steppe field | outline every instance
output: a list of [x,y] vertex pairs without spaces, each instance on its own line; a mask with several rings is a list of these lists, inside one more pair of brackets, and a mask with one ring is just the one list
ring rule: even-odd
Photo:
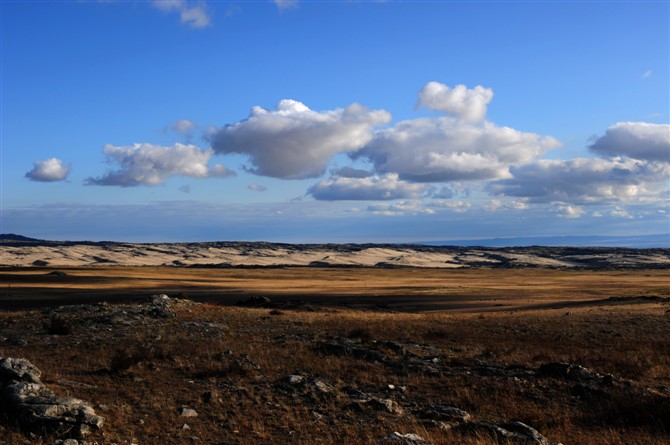
[[[0,443],[8,444],[429,444],[670,444],[670,268],[559,269],[542,267],[482,268],[299,267],[49,266],[20,266],[0,268],[0,357],[24,358],[41,371],[40,382],[56,400],[81,399],[88,408],[62,420],[51,411],[38,417],[7,397],[11,374],[0,365],[5,406],[0,416]],[[94,425],[82,427],[83,418],[95,418]]]

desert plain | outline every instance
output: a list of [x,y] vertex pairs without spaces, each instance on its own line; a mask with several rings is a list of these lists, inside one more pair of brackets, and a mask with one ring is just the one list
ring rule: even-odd
[[[0,418],[0,444],[96,443],[101,444],[390,444],[394,443],[439,444],[670,444],[670,250],[540,248],[501,249],[388,246],[192,245],[68,244],[15,242],[2,244],[0,307],[0,357],[24,358],[41,371],[40,382],[55,395],[85,401],[104,423],[91,428],[78,428],[76,419],[43,422],[18,411],[5,397]],[[3,395],[11,383],[5,373]]]

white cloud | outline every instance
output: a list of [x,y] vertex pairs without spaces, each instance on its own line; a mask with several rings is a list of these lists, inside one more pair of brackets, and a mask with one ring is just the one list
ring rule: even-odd
[[248,170],[255,174],[286,179],[300,179],[317,177],[324,173],[332,157],[339,153],[351,152],[365,146],[372,138],[372,128],[377,125],[387,123],[391,118],[388,112],[381,110],[370,110],[358,104],[352,104],[346,108],[320,112],[314,111],[303,104],[293,100],[282,100],[273,111],[255,106],[247,119],[225,126],[209,135],[214,150],[218,153],[236,153],[248,155],[251,165]]
[[620,218],[633,219],[634,217],[625,209],[621,207],[617,206],[610,211],[610,215],[613,217]]
[[555,203],[552,212],[558,214],[558,216],[571,219],[578,218],[584,215],[584,210],[579,206],[571,205],[563,203]]
[[656,161],[670,162],[670,124],[657,124],[641,122],[619,122],[607,129],[604,136],[600,137],[589,147],[591,151],[603,156],[625,156],[637,159]]
[[249,184],[247,188],[250,190],[259,192],[263,192],[267,190],[267,187],[254,183],[250,184]]
[[462,213],[467,211],[472,208],[472,203],[465,201],[454,201],[436,200],[438,201],[433,201],[431,205],[436,208],[449,209],[458,213]]
[[420,214],[435,214],[434,210],[429,208],[425,208],[419,201],[413,200],[406,201],[394,204],[373,204],[367,207],[367,210],[377,215],[388,216],[401,216],[407,214],[417,215]]
[[191,121],[187,119],[182,119],[173,123],[170,128],[174,132],[180,134],[184,134],[188,133],[197,127],[197,125]]
[[646,70],[642,73],[641,78],[646,79],[652,77],[653,73],[652,70]]
[[469,89],[464,85],[458,85],[453,88],[437,82],[429,82],[419,91],[419,103],[431,109],[439,111],[456,117],[464,121],[471,122],[478,122],[484,120],[487,110],[487,106],[493,97],[493,90],[478,85],[473,89]]
[[180,175],[201,178],[213,176],[224,177],[236,175],[221,164],[214,165],[210,170],[207,165],[214,152],[210,150],[201,150],[193,145],[175,144],[174,146],[166,147],[144,143],[131,146],[114,146],[110,144],[105,145],[103,152],[110,163],[119,165],[119,169],[109,171],[99,178],[87,178],[86,185],[112,185],[125,187],[143,185],[152,186],[162,184],[171,176]]
[[561,146],[556,139],[531,133],[524,133],[508,127],[500,127],[488,122],[478,125],[471,125],[450,117],[424,118],[402,121],[391,127],[376,132],[374,139],[352,157],[366,157],[374,166],[379,173],[398,173],[402,179],[419,182],[439,182],[469,180],[484,180],[510,177],[508,167],[533,161],[548,150]]
[[585,204],[610,203],[634,201],[643,201],[652,202],[660,200],[667,191],[668,187],[667,181],[670,176],[670,164],[648,162],[627,158],[602,159],[586,158],[577,158],[570,160],[541,160],[511,169],[514,177],[497,181],[489,185],[489,190],[495,194],[528,198],[534,202],[547,202],[556,201]]
[[284,10],[297,8],[298,4],[298,0],[273,0],[273,2],[280,10]]
[[331,201],[336,200],[389,200],[415,198],[421,196],[425,186],[418,184],[414,184],[399,180],[397,174],[390,173],[380,176],[373,176],[360,178],[350,177],[335,177],[320,182],[314,185],[308,190],[308,194],[312,195],[315,199]]
[[217,163],[210,168],[207,176],[225,178],[230,177],[238,175],[233,171],[229,169],[223,164]]
[[71,167],[69,164],[65,166],[60,159],[54,157],[43,161],[35,161],[33,169],[29,171],[24,176],[33,181],[44,182],[49,182],[62,181],[66,179],[69,173]]
[[487,210],[493,212],[500,210],[524,210],[528,208],[528,203],[527,205],[526,199],[523,199],[504,201],[496,199],[492,199],[488,205],[484,207]]
[[207,11],[204,2],[193,2],[185,0],[153,0],[152,5],[159,10],[166,12],[178,12],[180,16],[180,22],[190,27],[199,29],[209,26],[211,22],[211,18]]

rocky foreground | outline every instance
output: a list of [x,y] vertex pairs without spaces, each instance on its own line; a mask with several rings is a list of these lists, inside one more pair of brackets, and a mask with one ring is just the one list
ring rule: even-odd
[[597,247],[587,248],[565,247],[538,247],[492,248],[379,244],[283,244],[259,242],[223,242],[136,244],[112,242],[60,242],[35,240],[12,237],[0,239],[0,266],[31,266],[74,267],[104,265],[135,266],[238,267],[306,266],[317,267],[412,267],[435,268],[512,267],[580,268],[605,270],[616,269],[670,268],[670,249],[638,249]]
[[665,300],[627,307],[585,308],[569,313],[505,314],[470,316],[393,314],[279,305],[264,297],[242,299],[236,307],[221,307],[157,295],[142,303],[74,305],[0,314],[0,358],[0,374],[2,410],[0,414],[0,442],[16,444],[130,444],[134,443],[281,444],[496,444],[545,445],[562,443],[597,444],[656,444],[670,441],[670,363],[667,355],[670,308]]

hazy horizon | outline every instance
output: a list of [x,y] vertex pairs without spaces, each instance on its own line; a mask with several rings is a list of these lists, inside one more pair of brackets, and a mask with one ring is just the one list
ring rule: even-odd
[[670,233],[670,124],[670,4],[666,2],[374,2],[283,0],[244,3],[182,0],[28,2],[9,0],[1,2],[0,232],[45,239],[152,241],[262,240],[277,242],[350,242],[389,243],[565,237],[640,237]]

